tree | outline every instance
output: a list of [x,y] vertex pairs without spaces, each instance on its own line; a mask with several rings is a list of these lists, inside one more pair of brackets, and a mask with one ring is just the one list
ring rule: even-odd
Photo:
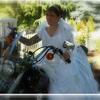
[[86,45],[86,42],[87,44],[91,35],[91,31],[92,33],[95,29],[93,18],[91,15],[87,20],[81,20],[81,21],[77,23],[76,27],[78,31],[79,33],[80,31],[80,34],[77,38],[78,43],[81,44]]
[[36,20],[41,18],[44,14],[46,6],[44,4],[44,6],[34,3],[21,4],[16,2],[11,4],[11,9],[8,9],[9,16],[14,17],[18,20],[18,24],[19,28],[23,28],[21,27],[26,28],[30,29],[31,27],[36,28],[35,24],[34,23]]
[[70,1],[66,2],[62,4],[61,5],[61,6],[63,10],[63,17],[65,20],[66,16],[69,20],[71,17],[71,12],[76,10],[77,6],[74,2]]

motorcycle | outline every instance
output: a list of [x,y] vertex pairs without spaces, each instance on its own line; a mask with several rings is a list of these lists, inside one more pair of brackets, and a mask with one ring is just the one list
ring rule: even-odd
[[[47,93],[49,92],[49,88],[50,82],[48,77],[45,71],[42,69],[38,67],[38,63],[42,61],[44,58],[45,56],[48,60],[52,60],[53,59],[55,54],[57,54],[61,56],[63,55],[63,53],[61,49],[56,48],[52,46],[44,46],[39,48],[33,52],[27,52],[24,57],[20,62],[20,65],[23,66],[24,66],[24,71],[19,75],[14,84],[13,84],[8,92],[9,93]],[[69,63],[71,62],[70,59],[65,60]],[[52,50],[52,53],[51,53],[48,51]]]
[[[33,60],[32,62],[30,58],[31,57],[33,56],[31,52],[27,53],[27,57],[26,55],[23,59],[20,58],[13,62],[14,61],[11,61],[15,59],[11,59],[11,53],[13,52],[15,44],[13,40],[14,40],[13,38],[17,36],[15,36],[17,33],[16,28],[14,28],[8,27],[11,29],[11,33],[7,36],[6,42],[9,44],[12,44],[12,46],[10,49],[8,44],[7,50],[11,49],[10,50],[10,54],[8,55],[8,59],[10,60],[5,60],[2,56],[0,59],[0,93],[46,93],[48,92],[48,88],[49,80],[47,76],[43,70],[42,69],[32,68],[33,63],[32,65]],[[15,41],[16,43],[16,40]]]
[[[2,90],[4,89],[0,89],[1,91],[1,93],[48,93],[49,91],[49,87],[50,83],[49,78],[45,71],[37,66],[40,61],[41,63],[45,56],[47,58],[45,59],[51,60],[53,59],[55,54],[59,55],[59,57],[63,57],[63,51],[60,49],[53,46],[44,46],[39,48],[33,52],[26,52],[23,58],[20,58],[15,65],[16,66],[11,67],[8,67],[8,66],[3,69],[8,71],[4,71],[1,70],[1,72],[5,73],[8,72],[10,73],[10,75],[7,76],[9,76],[8,79],[5,78],[5,81],[7,80],[7,82],[5,82],[2,84],[2,86],[7,86],[4,84],[8,84],[6,90],[5,88],[3,92]],[[69,50],[69,51],[74,49],[74,45],[73,44],[68,42],[69,41],[65,41],[64,45],[63,46]],[[67,63],[71,63],[71,62],[70,58],[66,60]],[[10,80],[12,81],[9,83],[7,83],[9,79]],[[53,52],[48,52],[51,51]],[[1,80],[4,78],[0,79]],[[9,68],[7,69],[7,68],[7,67]],[[20,68],[20,72],[19,70]],[[8,70],[10,70],[10,72],[9,71]],[[6,77],[6,74],[5,75]]]
[[1,49],[2,49],[2,53],[0,59],[0,93],[7,93],[7,92],[9,88],[13,83],[14,79],[16,78],[15,73],[15,69],[16,69],[15,65],[11,60],[7,60],[5,59],[3,54],[4,54],[7,49],[8,51],[10,47],[8,46],[13,42],[13,38],[14,39],[17,32],[16,33],[16,28],[12,28],[10,33],[9,34],[5,39],[4,44]]

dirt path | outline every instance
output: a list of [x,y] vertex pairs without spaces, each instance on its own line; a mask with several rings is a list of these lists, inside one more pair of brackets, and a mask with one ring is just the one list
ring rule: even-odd
[[100,52],[95,52],[94,51],[93,56],[89,56],[88,58],[90,62],[91,61],[94,62],[94,66],[95,68],[100,70]]

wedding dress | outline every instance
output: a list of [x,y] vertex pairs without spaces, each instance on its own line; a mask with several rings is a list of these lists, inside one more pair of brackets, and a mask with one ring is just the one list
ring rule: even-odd
[[[88,62],[87,57],[85,53],[81,47],[77,46],[75,46],[75,47],[71,54],[71,63],[65,63],[64,60],[59,57],[56,53],[54,59],[50,61],[45,58],[44,59],[41,63],[41,67],[45,70],[47,74],[50,79],[50,86],[49,93],[97,93],[98,89],[98,86],[95,80],[89,63]],[[64,51],[67,49],[63,48],[63,46],[64,41],[66,41],[66,40],[72,43],[74,43],[73,39],[72,28],[66,23],[65,23],[63,19],[60,19],[59,26],[59,27],[54,36],[51,37],[46,31],[47,23],[41,26],[43,27],[38,28],[38,35],[42,40],[42,44],[43,46],[47,46],[51,45],[58,48],[62,49]]]

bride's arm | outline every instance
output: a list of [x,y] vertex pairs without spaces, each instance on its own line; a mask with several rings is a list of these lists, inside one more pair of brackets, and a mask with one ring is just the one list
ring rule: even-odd
[[38,41],[42,41],[41,40],[37,34],[35,35],[29,39],[26,38],[21,36],[19,41],[24,44],[28,46],[30,46],[34,44],[40,42]]

